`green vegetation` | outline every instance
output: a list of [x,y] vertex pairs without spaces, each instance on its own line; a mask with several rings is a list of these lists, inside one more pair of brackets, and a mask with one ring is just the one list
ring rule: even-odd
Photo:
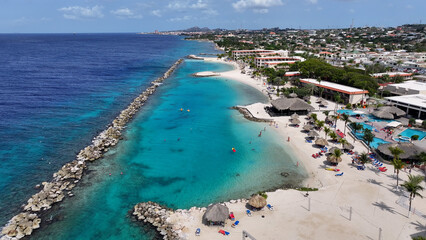
[[402,186],[410,193],[409,202],[409,211],[411,211],[412,200],[413,200],[415,196],[419,196],[419,197],[423,198],[423,197],[419,192],[424,190],[422,186],[420,185],[423,180],[423,176],[414,176],[410,174],[408,177],[409,177],[409,180],[404,182],[401,186]]
[[266,192],[258,192],[257,194],[261,196],[266,199],[268,198],[268,194],[267,196]]
[[391,152],[394,157],[394,158],[391,162],[391,163],[394,167],[395,172],[396,170],[397,176],[397,184],[396,184],[398,187],[399,177],[399,171],[404,167],[404,163],[399,159],[399,155],[400,155],[405,152],[401,149],[397,147],[389,147],[390,152]]
[[370,94],[376,94],[378,86],[377,80],[368,75],[365,71],[349,67],[339,68],[325,62],[319,59],[311,58],[303,62],[297,62],[293,64],[290,70],[299,70],[302,77],[313,78],[337,83],[362,89],[368,90]]
[[411,140],[418,140],[419,139],[419,135],[412,135],[411,138]]
[[312,188],[306,187],[302,187],[300,188],[296,188],[296,190],[301,191],[307,192],[310,191],[318,191],[318,188]]

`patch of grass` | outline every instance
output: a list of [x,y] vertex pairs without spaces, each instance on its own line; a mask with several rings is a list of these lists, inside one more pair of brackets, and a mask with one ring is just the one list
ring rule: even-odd
[[264,192],[258,192],[259,195],[266,199],[268,198],[268,195]]

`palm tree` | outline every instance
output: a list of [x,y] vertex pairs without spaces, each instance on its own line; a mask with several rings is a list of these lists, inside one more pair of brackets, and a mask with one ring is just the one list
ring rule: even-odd
[[332,130],[329,134],[329,136],[334,140],[332,141],[336,141],[337,137],[338,137],[336,133],[333,131]]
[[338,141],[342,146],[343,149],[343,145],[349,142],[344,138],[340,138]]
[[334,125],[335,127],[338,119],[339,119],[338,115],[333,115],[329,117],[334,121]]
[[330,133],[331,129],[327,127],[324,127],[325,137],[326,140],[328,134]]
[[340,103],[341,99],[341,98],[340,94],[336,93],[334,96],[335,104],[336,102],[335,108],[335,112],[337,112],[338,104]]
[[397,147],[389,147],[389,149],[391,153],[394,157],[394,158],[391,162],[394,167],[394,171],[396,171],[397,177],[397,186],[398,188],[399,176],[399,171],[403,168],[404,164],[399,158],[399,155],[403,153],[404,153],[404,151],[396,146]]
[[361,130],[363,129],[363,125],[360,123],[354,122],[350,124],[350,125],[355,132],[356,133]]
[[325,122],[323,121],[318,121],[317,119],[316,124],[316,125],[319,130],[320,131],[322,130],[320,129],[324,126]]
[[403,186],[409,193],[410,191],[409,204],[409,211],[411,211],[412,200],[413,200],[415,196],[419,196],[422,198],[424,197],[418,192],[424,190],[422,186],[420,184],[423,180],[423,176],[414,176],[410,174],[411,175],[408,175],[409,180],[404,182],[401,186]]
[[327,118],[329,115],[330,111],[326,110],[327,111],[323,111],[324,114]]
[[309,116],[313,119],[313,120],[315,123],[318,119],[317,118],[317,114],[313,113]]
[[342,161],[341,157],[343,154],[341,150],[337,148],[334,150],[335,151],[331,153],[331,157],[336,159],[336,163],[340,162]]
[[359,156],[359,161],[363,164],[361,165],[365,165],[366,162],[367,164],[370,160],[370,158],[369,158],[367,153],[361,153]]
[[370,145],[372,141],[373,143],[374,139],[374,133],[373,135],[369,129],[366,129],[370,131],[365,131],[364,133],[363,140],[367,143],[367,147],[368,145],[367,151],[370,151],[371,146]]
[[349,115],[345,114],[342,114],[342,116],[341,120],[345,122],[344,130],[344,134],[346,134],[346,126],[348,122],[351,122],[349,118]]

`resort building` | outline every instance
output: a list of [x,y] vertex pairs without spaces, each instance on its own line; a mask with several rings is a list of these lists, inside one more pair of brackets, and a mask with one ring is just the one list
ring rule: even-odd
[[272,50],[268,50],[259,49],[255,50],[236,50],[232,51],[232,55],[233,59],[236,59],[247,56],[255,56],[259,54],[268,53],[273,53],[276,51]]
[[319,88],[323,88],[322,97],[326,99],[334,101],[334,97],[336,93],[341,95],[341,99],[346,103],[355,104],[360,103],[366,100],[367,98],[368,91],[352,87],[339,84],[326,81],[320,81],[320,82],[316,79],[300,79],[301,84],[313,84]]
[[314,107],[307,103],[303,100],[299,98],[288,98],[282,97],[271,102],[272,107],[271,107],[267,110],[270,115],[273,116],[288,116],[293,114],[296,113],[300,115],[305,115],[314,110]]
[[408,114],[406,115],[410,115],[413,117],[418,119],[425,120],[426,118],[426,95],[424,94],[414,94],[412,95],[396,96],[392,97],[388,97],[384,98],[386,99],[394,105],[403,110]]
[[371,74],[372,77],[377,78],[381,78],[385,76],[389,76],[390,78],[394,78],[398,76],[402,77],[405,80],[412,79],[412,73],[398,72],[388,72],[384,73],[379,73]]
[[393,94],[396,95],[403,95],[422,94],[426,94],[426,82],[411,80],[410,81],[406,81],[402,83],[393,84],[389,84],[384,87],[383,89],[384,91],[388,91]]
[[304,58],[297,56],[289,57],[275,56],[271,56],[269,57],[256,57],[255,60],[256,67],[275,67],[276,65],[285,63],[289,64],[293,64],[296,62],[301,61],[301,62],[305,60]]
[[299,71],[290,71],[288,72],[287,72],[283,75],[286,77],[296,77],[301,75]]

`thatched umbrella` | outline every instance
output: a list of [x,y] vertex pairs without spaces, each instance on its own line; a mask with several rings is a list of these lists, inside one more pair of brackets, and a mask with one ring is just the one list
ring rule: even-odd
[[328,105],[328,102],[324,100],[325,101],[321,101],[320,104],[321,105],[325,106]]
[[296,98],[298,95],[297,94],[293,92],[294,93],[290,93],[289,96],[289,97],[294,98]]
[[303,99],[304,101],[309,102],[310,100],[310,96],[304,96]]
[[299,119],[295,118],[296,119],[292,119],[289,121],[293,124],[300,124],[301,122]]
[[283,98],[285,97],[271,101],[271,105],[276,109],[279,111],[313,111],[315,108],[310,105],[301,99],[299,98]]
[[307,131],[311,131],[314,127],[314,126],[310,124],[307,124],[303,126],[303,130]]
[[332,163],[337,163],[342,162],[342,158],[341,157],[337,158],[336,157],[336,156],[331,154],[327,156],[327,161],[328,161]]
[[392,106],[382,106],[384,107],[379,107],[378,110],[381,111],[387,112],[393,114],[397,116],[404,116],[406,113],[402,110],[396,107]]
[[213,204],[215,205],[210,205],[203,216],[203,218],[207,223],[212,224],[219,224],[225,222],[229,215],[229,211],[228,207],[225,206],[220,204]]
[[382,119],[394,119],[394,115],[388,112],[382,111],[375,111],[371,114],[374,116]]
[[317,132],[313,130],[311,130],[310,132],[309,130],[308,137],[312,138],[317,137],[319,136],[318,132]]
[[295,113],[290,116],[292,119],[299,118],[299,115],[296,113]]
[[249,206],[250,205],[255,208],[261,208],[265,207],[267,203],[265,198],[259,195],[254,195],[250,198],[249,202]]
[[318,138],[315,142],[316,145],[324,146],[329,144],[328,143],[326,139],[322,138]]
[[354,148],[354,146],[352,144],[348,143],[344,143],[343,145],[343,149],[349,150],[353,150]]
[[324,99],[323,98],[319,98],[315,101],[318,103],[324,101]]
[[331,154],[329,155],[333,154],[336,149],[340,149],[336,147],[333,147],[331,148],[327,151]]
[[405,152],[399,155],[400,160],[401,159],[415,159],[417,155],[423,150],[419,148],[412,143],[408,142],[401,142],[399,143],[388,143],[379,145],[377,149],[379,152],[389,157],[389,158],[393,158],[393,156],[389,149],[389,147],[397,147],[403,150]]

